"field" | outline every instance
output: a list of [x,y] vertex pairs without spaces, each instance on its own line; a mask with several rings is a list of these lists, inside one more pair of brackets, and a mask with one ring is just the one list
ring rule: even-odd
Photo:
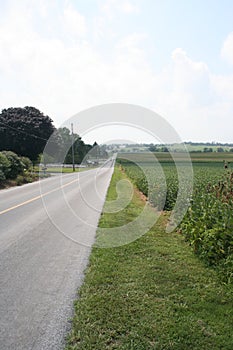
[[[200,153],[204,152],[205,154],[209,151],[212,151],[209,153],[225,153],[230,152],[232,155],[233,147],[233,146],[228,144],[229,145],[224,145],[218,144],[220,145],[212,144],[195,144],[186,143],[185,148],[190,152]],[[115,150],[115,151],[124,153],[131,152],[140,152],[138,153],[144,152],[148,152],[150,145],[136,144],[134,145],[116,145],[114,146]],[[184,148],[184,144],[180,143],[182,144],[161,145],[155,145],[158,150],[162,147],[169,147],[173,149],[174,151],[179,152],[183,150]],[[219,152],[219,148],[220,149],[222,150]]]
[[[128,159],[118,158],[115,169],[108,192],[105,208],[108,209],[108,201],[112,203],[120,198],[120,193],[117,187],[122,180],[130,180],[133,185],[133,194],[127,206],[117,212],[103,211],[97,232],[96,243],[92,251],[89,265],[86,271],[85,280],[75,304],[75,313],[70,334],[67,340],[67,350],[101,349],[179,350],[232,349],[233,336],[232,330],[233,234],[233,168],[231,162],[225,170],[223,159],[218,155],[198,155],[192,160],[193,182],[189,163],[181,154],[176,167],[167,154],[156,154],[160,159],[160,163],[154,164],[150,154],[129,154]],[[148,206],[152,216],[161,213],[159,220],[143,235],[131,243],[105,249],[99,248],[99,243],[111,234],[111,229],[119,227],[129,235],[128,222],[135,222],[146,206],[148,201],[152,204]],[[172,231],[166,229],[171,221],[171,214],[175,205],[177,212],[172,221],[178,226]],[[102,236],[102,228],[107,229],[107,236]],[[122,241],[117,234],[116,240]]]
[[[220,270],[226,281],[232,282],[233,276],[233,217],[232,213],[233,207],[233,171],[231,162],[232,158],[227,158],[225,153],[221,159],[217,153],[212,155],[211,160],[208,154],[206,158],[196,154],[192,154],[193,182],[193,193],[191,188],[192,182],[189,176],[186,176],[190,170],[189,164],[180,156],[178,164],[178,170],[181,176],[179,182],[175,164],[169,160],[169,155],[159,154],[162,170],[157,169],[150,161],[151,157],[147,155],[137,154],[133,155],[133,161],[129,161],[124,159],[119,158],[118,162],[125,173],[130,178],[140,191],[146,195],[153,206],[160,210],[172,211],[177,201],[178,191],[180,191],[179,198],[174,218],[174,224],[178,224],[178,232],[182,233],[192,247],[194,252],[204,261],[208,264]],[[228,169],[224,168],[224,160],[228,159]]]
[[[90,262],[85,275],[85,280],[79,292],[79,296],[75,303],[75,311],[70,334],[67,343],[66,350],[100,350],[104,349],[137,350],[195,350],[218,349],[231,350],[233,341],[232,324],[233,315],[232,302],[232,289],[230,284],[220,283],[219,276],[216,270],[206,266],[192,251],[183,236],[174,231],[167,233],[165,229],[170,212],[165,212],[160,218],[156,224],[142,237],[129,244],[113,248],[103,249],[94,246],[91,253]],[[116,213],[103,212],[98,227],[110,229],[120,225],[121,227],[136,219],[145,206],[145,197],[134,187],[133,195],[129,204],[122,210]],[[116,190],[117,186],[121,180],[129,180],[126,174],[121,167],[116,167],[110,185],[105,206],[118,198]],[[153,216],[156,211],[149,206]],[[101,232],[97,231],[97,238]]]
[[[201,152],[192,153],[188,154],[189,153],[183,153],[175,152],[174,154],[177,159],[180,159],[180,161],[186,161],[189,155],[192,161],[193,162],[215,162],[222,163],[225,161],[229,161],[227,162],[233,163],[233,153],[227,152],[218,153],[216,152],[207,153]],[[124,152],[126,153],[118,153],[119,158],[123,157],[124,158],[130,155],[130,157],[134,157],[136,162],[138,159],[139,161],[143,161],[145,162],[148,158],[151,159],[151,155],[149,152],[143,153],[133,153],[135,154]],[[172,157],[170,153],[168,152],[155,152],[154,154],[157,159],[161,162],[172,161]]]

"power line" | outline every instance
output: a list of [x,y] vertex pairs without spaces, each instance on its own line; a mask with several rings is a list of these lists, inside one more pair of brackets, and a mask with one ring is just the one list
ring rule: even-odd
[[27,132],[23,130],[18,130],[18,129],[11,126],[1,121],[0,120],[0,124],[5,125],[3,126],[7,126],[6,127],[18,132],[19,133],[29,135],[31,137],[32,137],[46,141],[48,141],[47,139],[43,138],[40,137],[36,135],[30,134]]
[[[17,132],[18,133],[24,134],[28,136],[48,142],[49,139],[46,139],[36,135],[32,134],[29,133],[23,130],[18,130],[18,129],[7,124],[0,120],[0,124],[1,124]],[[52,143],[57,144],[57,142],[53,141],[50,140],[49,143]],[[71,148],[71,144],[65,143],[64,144],[66,146],[70,146]],[[68,135],[71,136],[72,139],[72,135]]]

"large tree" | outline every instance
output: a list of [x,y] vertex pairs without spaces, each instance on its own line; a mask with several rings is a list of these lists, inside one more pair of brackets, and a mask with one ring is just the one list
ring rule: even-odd
[[42,153],[47,141],[52,133],[56,130],[53,125],[53,121],[47,116],[42,113],[37,109],[33,107],[25,107],[23,108],[12,108],[4,109],[0,115],[0,150],[10,150],[22,156],[26,156],[35,161],[40,153]]

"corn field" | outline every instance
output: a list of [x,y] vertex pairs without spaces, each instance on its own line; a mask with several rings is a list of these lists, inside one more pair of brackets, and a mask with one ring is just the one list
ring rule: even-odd
[[[232,281],[233,277],[233,170],[224,168],[222,163],[193,163],[193,190],[189,197],[188,202],[187,211],[178,227],[178,232],[182,234],[192,247],[195,253],[204,261],[210,265],[220,268],[223,272],[228,281]],[[162,163],[162,168],[164,175],[166,184],[162,183],[161,176],[157,176],[153,165],[142,161],[137,165],[127,160],[119,159],[118,161],[123,170],[141,192],[146,195],[153,206],[160,210],[171,211],[176,203],[178,191],[183,185],[185,190],[185,183],[179,182],[175,165],[171,162],[166,162]],[[179,173],[186,172],[186,164],[180,165]]]

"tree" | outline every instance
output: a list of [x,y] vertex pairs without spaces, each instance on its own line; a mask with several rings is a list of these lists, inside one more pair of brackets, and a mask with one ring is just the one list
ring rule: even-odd
[[29,157],[32,161],[36,161],[40,153],[42,153],[47,141],[52,133],[55,131],[52,120],[47,116],[46,116],[37,109],[33,107],[26,107],[22,108],[12,108],[4,109],[0,115],[0,150],[7,150],[12,151],[20,155]]
[[[75,134],[73,135],[75,141],[74,142],[74,159],[76,164],[80,164],[83,160],[84,158],[87,154],[92,148],[93,147],[89,145],[84,142],[79,135]],[[67,153],[65,160],[65,162],[70,163],[72,163],[72,157],[71,146],[69,150]]]
[[205,153],[209,153],[213,152],[213,148],[204,147],[203,152]]
[[61,128],[59,129],[55,129],[55,130],[50,137],[44,149],[43,156],[40,160],[46,164],[47,163],[58,163],[63,162],[65,156],[65,152],[66,152],[65,148],[68,143],[71,144],[71,141],[67,141],[64,133],[63,130],[67,130],[69,135],[69,129],[65,128]]
[[83,160],[92,147],[84,142],[79,135],[75,133],[72,135],[70,129],[63,127],[56,130],[53,134],[49,141],[49,142],[46,146],[44,155],[43,160],[45,162],[51,160],[54,162],[72,164],[72,143],[74,140],[74,160],[76,164],[80,164]]
[[152,152],[158,152],[158,150],[157,146],[156,146],[152,144],[149,146],[149,151]]
[[100,147],[97,142],[94,142],[94,143],[90,152],[90,157],[98,159],[96,158],[100,158]]

